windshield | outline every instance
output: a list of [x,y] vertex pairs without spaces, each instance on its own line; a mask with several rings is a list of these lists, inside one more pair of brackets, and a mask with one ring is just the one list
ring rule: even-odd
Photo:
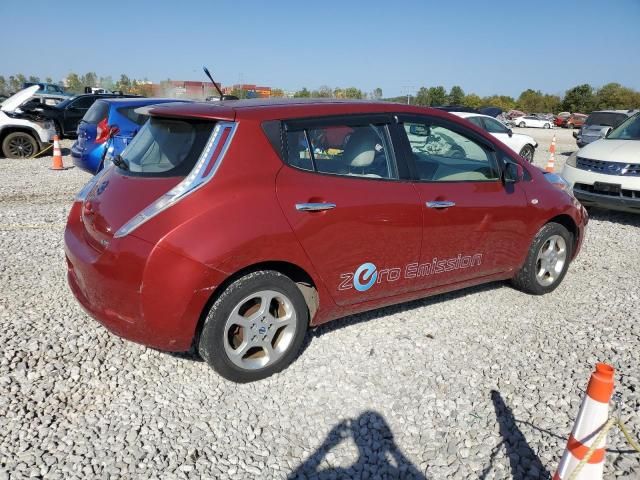
[[608,139],[625,140],[640,140],[640,113],[629,118],[612,131],[606,138]]
[[212,122],[189,120],[168,119],[152,117],[144,125],[120,156],[115,158],[114,162],[118,168],[136,176],[185,176],[191,171],[204,148],[214,126]]
[[588,117],[586,121],[586,125],[600,125],[605,126],[616,127],[622,123],[627,118],[627,115],[619,113],[601,112],[593,113]]

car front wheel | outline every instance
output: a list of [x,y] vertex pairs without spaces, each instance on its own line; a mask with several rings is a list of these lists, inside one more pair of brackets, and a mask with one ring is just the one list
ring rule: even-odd
[[24,159],[33,157],[38,151],[38,142],[32,135],[22,132],[13,132],[6,136],[2,143],[2,150],[5,157],[12,159]]
[[534,152],[535,154],[534,148],[530,145],[528,144],[523,147],[519,153],[521,157],[523,157],[527,162],[532,163],[534,158]]
[[283,274],[273,271],[256,271],[242,277],[230,284],[214,302],[206,318],[198,343],[199,353],[220,375],[234,382],[243,383],[263,379],[283,369],[291,363],[301,347],[309,321],[309,310],[302,294],[296,284]]
[[531,245],[525,263],[512,281],[515,287],[524,292],[536,295],[546,294],[554,290],[562,281],[567,271],[572,255],[573,236],[565,227],[557,223],[549,222],[539,231]]

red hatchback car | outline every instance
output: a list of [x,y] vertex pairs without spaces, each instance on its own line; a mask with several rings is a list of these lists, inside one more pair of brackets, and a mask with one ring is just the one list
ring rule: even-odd
[[548,176],[481,129],[460,118],[438,110],[383,102],[307,101],[297,100],[256,100],[155,106],[149,109],[150,118],[124,152],[80,191],[71,210],[65,234],[69,284],[79,302],[92,316],[117,335],[165,351],[185,351],[193,347],[223,376],[239,383],[263,378],[286,367],[300,350],[307,328],[350,314],[496,280],[511,280],[519,290],[544,295],[557,287],[582,245],[588,215],[557,176]]

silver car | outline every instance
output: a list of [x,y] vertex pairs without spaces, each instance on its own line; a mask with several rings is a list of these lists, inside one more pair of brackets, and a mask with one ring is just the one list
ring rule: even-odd
[[580,148],[594,141],[605,137],[610,131],[618,126],[628,118],[636,113],[639,110],[604,110],[593,112],[589,115],[581,129],[573,134],[576,139],[577,145]]

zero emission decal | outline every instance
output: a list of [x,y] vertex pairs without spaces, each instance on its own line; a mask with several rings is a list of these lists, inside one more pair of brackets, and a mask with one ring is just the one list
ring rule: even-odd
[[455,257],[448,259],[438,259],[436,256],[431,262],[420,264],[416,262],[407,264],[403,267],[386,268],[378,270],[376,266],[370,262],[363,263],[352,273],[344,273],[339,276],[342,280],[337,290],[348,290],[354,288],[361,293],[368,290],[375,284],[379,284],[387,282],[394,282],[402,278],[407,279],[411,279],[461,269],[471,268],[481,265],[482,261],[482,254],[478,253],[471,255],[465,255],[459,254]]

